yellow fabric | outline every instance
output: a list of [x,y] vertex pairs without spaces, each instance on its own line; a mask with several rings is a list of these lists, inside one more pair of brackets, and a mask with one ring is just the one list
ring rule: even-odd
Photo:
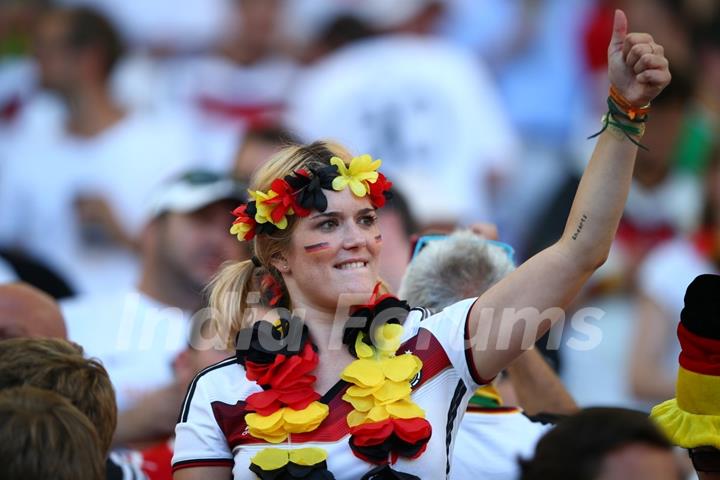
[[344,400],[352,404],[353,408],[358,411],[363,412],[367,412],[374,407],[375,403],[373,396],[362,396],[358,397],[350,395],[347,393],[341,398]]
[[385,406],[389,414],[394,418],[408,419],[413,418],[425,418],[425,411],[408,398]]
[[274,448],[265,448],[256,454],[251,460],[252,463],[258,465],[262,470],[271,471],[284,467],[289,462],[288,452],[285,450]]
[[651,411],[650,416],[666,434],[673,444],[685,448],[693,448],[703,446],[708,446],[720,449],[720,416],[714,415],[703,415],[691,413],[681,408],[676,399],[672,399],[655,406]]
[[679,408],[687,412],[699,415],[720,415],[720,377],[697,373],[680,367],[678,373],[676,388],[676,397]]
[[343,160],[337,157],[332,157],[330,163],[338,168],[338,176],[333,179],[332,188],[336,191],[341,191],[349,186],[354,195],[358,197],[363,197],[369,193],[369,188],[368,183],[376,183],[378,176],[377,170],[381,164],[380,160],[373,161],[369,154],[364,154],[351,160],[350,165],[346,166]]
[[493,384],[488,384],[480,387],[475,390],[475,395],[492,399],[492,400],[496,401],[499,406],[503,406],[503,401],[501,396]]
[[272,471],[284,467],[288,462],[292,462],[298,465],[307,466],[315,465],[327,460],[327,452],[321,448],[303,448],[291,450],[287,450],[275,448],[267,448],[262,450],[252,457],[251,462],[266,471]]
[[355,348],[358,358],[363,359],[368,359],[373,357],[374,353],[372,347],[364,343],[365,334],[362,332],[360,332],[357,337],[355,343]]
[[400,346],[403,327],[398,324],[386,324],[376,330],[375,333],[376,347],[379,354],[384,357],[394,356]]
[[411,391],[411,387],[407,381],[401,382],[395,382],[388,380],[386,380],[380,389],[373,394],[373,396],[379,404],[386,404],[396,402],[410,395]]
[[290,451],[289,460],[297,465],[310,466],[315,465],[327,460],[327,452],[323,449],[311,447],[313,448],[301,448]]
[[397,382],[411,380],[422,368],[422,362],[417,356],[410,354],[404,354],[382,360],[380,365],[385,376],[387,379]]
[[272,414],[267,416],[263,416],[256,413],[247,414],[245,418],[247,424],[249,428],[249,432],[253,437],[260,438],[271,443],[279,443],[284,441],[289,433],[300,433],[312,431],[316,429],[328,415],[329,411],[328,405],[315,401],[302,410],[294,410],[287,407],[281,408]]
[[341,378],[346,381],[362,387],[372,387],[381,385],[385,378],[382,370],[376,361],[365,359],[358,359],[349,364],[341,374]]

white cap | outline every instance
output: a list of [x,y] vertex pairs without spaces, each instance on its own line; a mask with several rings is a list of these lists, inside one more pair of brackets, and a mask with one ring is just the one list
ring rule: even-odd
[[239,203],[247,200],[246,187],[233,179],[210,171],[202,170],[191,170],[161,186],[150,201],[149,218],[154,218],[166,212],[187,213],[196,211],[221,200],[235,200]]

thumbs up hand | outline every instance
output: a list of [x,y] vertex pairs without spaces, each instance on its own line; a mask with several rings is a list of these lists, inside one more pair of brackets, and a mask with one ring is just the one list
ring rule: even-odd
[[628,33],[628,23],[627,18],[622,10],[616,10],[612,37],[608,50],[608,66],[609,80],[625,98],[635,107],[641,107],[649,103],[669,84],[671,77],[668,60],[664,57],[664,48],[655,42],[651,35],[646,33]]

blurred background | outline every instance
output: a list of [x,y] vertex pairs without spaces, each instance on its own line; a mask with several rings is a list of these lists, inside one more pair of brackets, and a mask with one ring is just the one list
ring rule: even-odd
[[[720,265],[720,159],[717,148],[720,111],[720,2],[713,0],[171,0],[3,0],[0,4],[0,281],[24,280],[60,299],[126,288],[139,283],[142,233],[151,216],[149,200],[168,178],[198,168],[230,176],[245,184],[254,170],[287,142],[330,138],[383,160],[383,170],[395,185],[396,199],[380,213],[385,242],[384,277],[396,288],[410,253],[410,238],[415,234],[484,222],[497,224],[500,239],[513,245],[522,261],[559,238],[581,173],[593,147],[607,98],[606,55],[615,7],[627,11],[631,30],[650,32],[667,50],[674,81],[654,104],[638,161],[632,193],[609,261],[594,276],[546,351],[580,405],[618,405],[645,408],[673,396],[678,349],[675,331],[686,285],[700,272],[717,272]],[[602,310],[601,318],[578,318],[574,312],[590,305]],[[579,347],[600,330],[602,340],[588,349]]]

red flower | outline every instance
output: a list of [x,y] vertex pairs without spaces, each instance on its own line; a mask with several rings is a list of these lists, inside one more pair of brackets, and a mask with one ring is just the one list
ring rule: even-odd
[[386,441],[393,433],[394,428],[392,419],[387,419],[379,422],[367,423],[359,425],[350,429],[350,432],[353,436],[355,440],[355,444],[359,446],[371,446],[378,445]]
[[256,222],[253,215],[249,215],[247,211],[248,205],[244,204],[236,208],[232,213],[236,218],[233,222],[231,229],[231,233],[238,236],[238,238],[247,241],[252,240],[256,232]]
[[279,223],[293,207],[295,203],[294,194],[289,184],[283,179],[275,179],[271,185],[271,191],[275,192],[278,195],[265,201],[265,204],[273,206],[271,214],[271,218],[274,223]]
[[247,378],[256,382],[268,390],[250,395],[247,399],[248,409],[255,411],[262,415],[268,415],[285,406],[298,410],[304,409],[312,402],[319,399],[320,395],[311,388],[317,377],[308,374],[317,367],[319,357],[311,343],[307,342],[298,354],[289,356],[277,354],[272,363],[262,364],[246,360],[245,365]]
[[373,183],[369,183],[369,194],[372,205],[376,208],[380,208],[384,206],[387,199],[386,192],[389,192],[392,186],[392,182],[388,181],[386,177],[381,173],[378,172],[378,179]]

